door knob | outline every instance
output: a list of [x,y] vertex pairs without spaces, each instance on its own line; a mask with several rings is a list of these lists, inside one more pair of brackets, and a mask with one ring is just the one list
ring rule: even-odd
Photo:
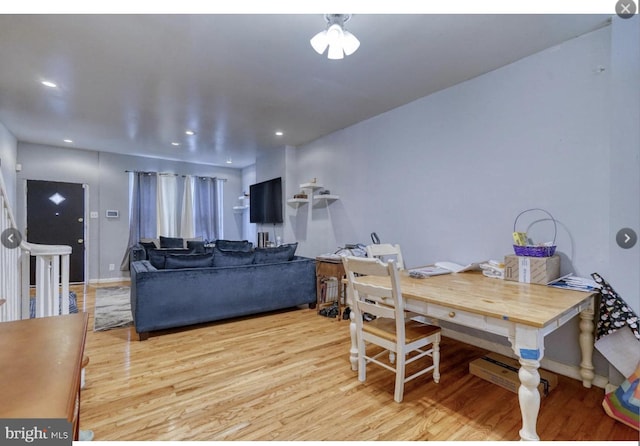
[[83,239],[79,239],[76,241],[80,244],[81,244],[85,241]]
[[79,217],[78,220],[78,222],[83,222],[84,219],[81,217]]

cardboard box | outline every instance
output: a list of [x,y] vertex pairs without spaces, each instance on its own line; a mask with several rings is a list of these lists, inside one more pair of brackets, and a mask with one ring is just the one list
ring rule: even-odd
[[560,277],[560,258],[557,254],[551,257],[530,257],[511,255],[506,255],[504,263],[505,263],[504,278],[506,280],[545,285],[554,280]]
[[[488,354],[471,362],[469,366],[470,373],[481,378],[498,385],[517,394],[520,384],[518,373],[520,366],[518,360],[494,353],[488,353]],[[538,387],[541,397],[546,396],[553,388],[557,387],[558,377],[553,373],[539,368],[540,379],[540,383]]]

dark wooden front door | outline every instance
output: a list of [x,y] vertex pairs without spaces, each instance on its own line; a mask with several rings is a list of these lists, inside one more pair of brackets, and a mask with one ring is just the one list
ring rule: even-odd
[[[71,246],[72,252],[70,256],[69,279],[72,283],[84,283],[85,233],[84,226],[85,206],[85,189],[82,184],[46,181],[27,180],[27,227],[26,234],[28,242],[40,244]],[[35,284],[35,257],[31,258],[31,285]]]

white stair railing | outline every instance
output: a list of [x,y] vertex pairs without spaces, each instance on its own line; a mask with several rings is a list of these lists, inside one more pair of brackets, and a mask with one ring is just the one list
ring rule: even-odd
[[[69,257],[71,253],[71,246],[34,244],[21,240],[19,247],[13,248],[7,247],[4,243],[0,243],[0,322],[11,321],[30,318],[30,256],[36,256],[36,317],[52,316],[69,313]],[[0,170],[0,236],[6,229],[16,229],[15,219],[8,198],[2,173]]]
[[30,257],[36,256],[35,295],[36,306],[35,317],[55,316],[62,314],[69,314],[69,257],[72,250],[70,246],[33,244],[23,241],[21,245],[22,253],[22,319],[29,318],[30,310]]
[[[0,322],[16,320],[21,319],[20,288],[21,284],[20,279],[20,249],[9,249],[6,245],[0,242]],[[0,234],[6,234],[5,230],[15,227],[15,222],[6,191],[1,170],[0,172]]]

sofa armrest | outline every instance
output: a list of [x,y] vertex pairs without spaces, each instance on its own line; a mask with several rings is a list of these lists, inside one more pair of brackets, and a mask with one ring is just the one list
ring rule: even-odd
[[147,272],[150,272],[159,271],[147,260],[142,260],[133,262],[132,261],[131,268],[135,273]]
[[135,261],[147,260],[146,250],[142,245],[139,244],[133,245],[130,250],[130,261],[131,263]]

